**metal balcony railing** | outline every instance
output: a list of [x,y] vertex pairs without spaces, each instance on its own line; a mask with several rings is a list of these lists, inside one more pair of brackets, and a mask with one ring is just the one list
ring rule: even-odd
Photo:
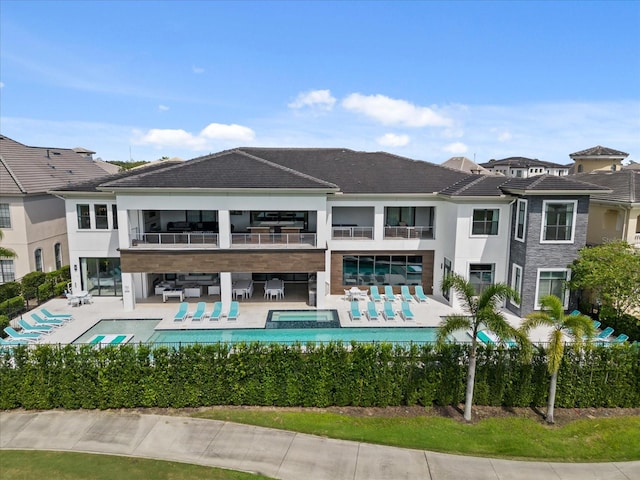
[[231,236],[231,243],[232,247],[238,247],[257,248],[266,247],[289,248],[304,248],[315,247],[317,235],[314,233],[233,233]]
[[218,234],[206,232],[184,232],[182,233],[148,233],[132,235],[132,247],[140,246],[158,248],[169,248],[173,247],[186,248],[203,248],[218,247]]
[[396,226],[394,227],[385,227],[384,232],[384,239],[434,239],[434,229],[430,226]]
[[332,226],[332,239],[354,239],[361,240],[359,239],[372,240],[373,238],[373,227],[369,226]]

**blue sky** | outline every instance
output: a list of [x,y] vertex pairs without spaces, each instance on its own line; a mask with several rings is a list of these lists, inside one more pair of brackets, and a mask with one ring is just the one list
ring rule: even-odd
[[569,164],[568,154],[600,144],[630,153],[630,158],[640,162],[640,1],[538,2],[429,1],[393,2],[280,2],[24,1],[3,0],[0,9],[0,133],[30,146],[88,147],[104,160],[154,160],[163,156],[189,158],[238,146],[307,147],[343,147],[369,151],[382,150],[439,164],[452,156],[466,156],[480,162],[512,156],[522,156]]

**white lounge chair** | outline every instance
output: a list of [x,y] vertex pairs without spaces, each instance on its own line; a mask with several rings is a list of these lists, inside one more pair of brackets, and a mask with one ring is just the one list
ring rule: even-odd
[[227,315],[227,320],[232,321],[232,320],[236,320],[239,315],[239,302],[235,301],[231,301],[230,307],[229,311]]
[[415,285],[415,297],[418,302],[426,302],[428,301],[428,297],[424,294],[423,288],[421,285],[417,285],[416,287]]

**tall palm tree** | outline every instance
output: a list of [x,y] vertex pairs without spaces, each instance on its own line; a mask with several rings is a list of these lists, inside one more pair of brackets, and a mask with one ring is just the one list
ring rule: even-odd
[[478,295],[470,282],[457,274],[452,274],[444,278],[442,284],[442,292],[453,288],[466,314],[454,314],[446,316],[438,327],[437,341],[440,345],[446,342],[448,335],[457,330],[470,330],[472,338],[470,347],[465,400],[464,419],[470,422],[475,380],[477,344],[478,346],[477,333],[482,328],[486,328],[492,331],[502,340],[515,338],[521,341],[526,341],[526,337],[508,323],[505,317],[499,310],[500,305],[507,299],[519,302],[518,293],[506,284],[500,283],[491,285]]
[[550,375],[550,382],[547,406],[546,419],[547,423],[554,423],[554,409],[558,374],[564,353],[565,339],[569,339],[579,347],[585,337],[588,341],[594,336],[594,327],[592,319],[585,315],[565,315],[562,301],[556,295],[548,295],[540,298],[541,310],[528,314],[521,326],[521,332],[528,336],[530,329],[542,326],[551,328],[549,335],[549,343],[546,354],[548,371]]
[[[9,258],[16,258],[17,254],[12,250],[0,246],[0,257]],[[0,232],[0,242],[3,238],[3,233],[1,229]]]

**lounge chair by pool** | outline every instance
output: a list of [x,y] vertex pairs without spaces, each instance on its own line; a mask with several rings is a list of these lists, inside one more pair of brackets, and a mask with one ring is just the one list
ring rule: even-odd
[[383,305],[383,315],[386,321],[387,320],[391,320],[395,319],[396,314],[390,301],[385,301]]
[[18,340],[37,341],[41,337],[42,333],[25,333],[17,331],[11,327],[5,327],[4,332],[13,340]]
[[129,342],[133,338],[133,334],[98,334],[91,338],[88,343],[91,345],[94,345],[102,347],[107,346],[112,346],[123,345]]
[[351,318],[351,320],[361,320],[361,313],[359,307],[359,303],[357,300],[353,300],[349,303],[351,303],[351,308],[349,313]]
[[614,344],[620,344],[625,342],[629,339],[628,335],[624,334],[619,334],[615,339],[611,340],[611,343]]
[[230,307],[229,311],[227,315],[227,320],[231,321],[237,319],[239,315],[239,302],[235,301],[231,301]]
[[375,302],[371,301],[367,303],[367,315],[370,321],[373,320],[378,320],[378,313],[377,311]]
[[216,321],[220,320],[220,319],[222,315],[222,303],[218,301],[214,303],[213,308],[211,312],[208,316],[210,320]]
[[400,313],[402,317],[405,321],[410,320],[414,320],[414,315],[410,308],[410,304],[406,301],[402,301],[401,304],[401,309]]
[[607,327],[599,334],[595,337],[595,339],[600,340],[605,340],[607,339],[613,334],[614,330],[612,327]]
[[41,317],[35,313],[32,313],[31,316],[32,319],[36,326],[37,325],[60,326],[64,325],[65,322],[61,319],[59,319],[45,318]]
[[184,321],[188,314],[188,308],[189,306],[187,302],[181,302],[179,308],[174,317],[174,321],[176,322],[180,322]]
[[25,319],[20,318],[17,323],[21,327],[23,332],[37,333],[38,332],[45,333],[49,333],[55,327],[43,325],[30,325]]
[[393,290],[392,286],[388,285],[387,284],[384,288],[385,293],[384,294],[385,299],[390,302],[393,301],[397,300],[397,298],[393,291]]
[[46,319],[52,319],[71,320],[73,315],[69,314],[55,314],[51,313],[46,309],[41,307],[41,311],[43,315]]
[[24,340],[6,340],[2,338],[0,338],[0,347],[4,347],[15,346],[24,345],[28,344],[28,341]]
[[374,285],[370,287],[370,294],[371,300],[375,302],[384,300],[382,296],[380,294],[377,286]]
[[206,310],[206,302],[198,302],[196,306],[196,309],[191,316],[193,322],[194,321],[201,321],[205,314]]
[[423,288],[421,285],[417,285],[416,287],[415,285],[415,297],[418,302],[426,302],[428,301],[428,297],[424,294]]
[[410,292],[409,288],[407,285],[403,285],[402,287],[401,285],[401,296],[403,301],[408,302],[412,302],[414,299]]

